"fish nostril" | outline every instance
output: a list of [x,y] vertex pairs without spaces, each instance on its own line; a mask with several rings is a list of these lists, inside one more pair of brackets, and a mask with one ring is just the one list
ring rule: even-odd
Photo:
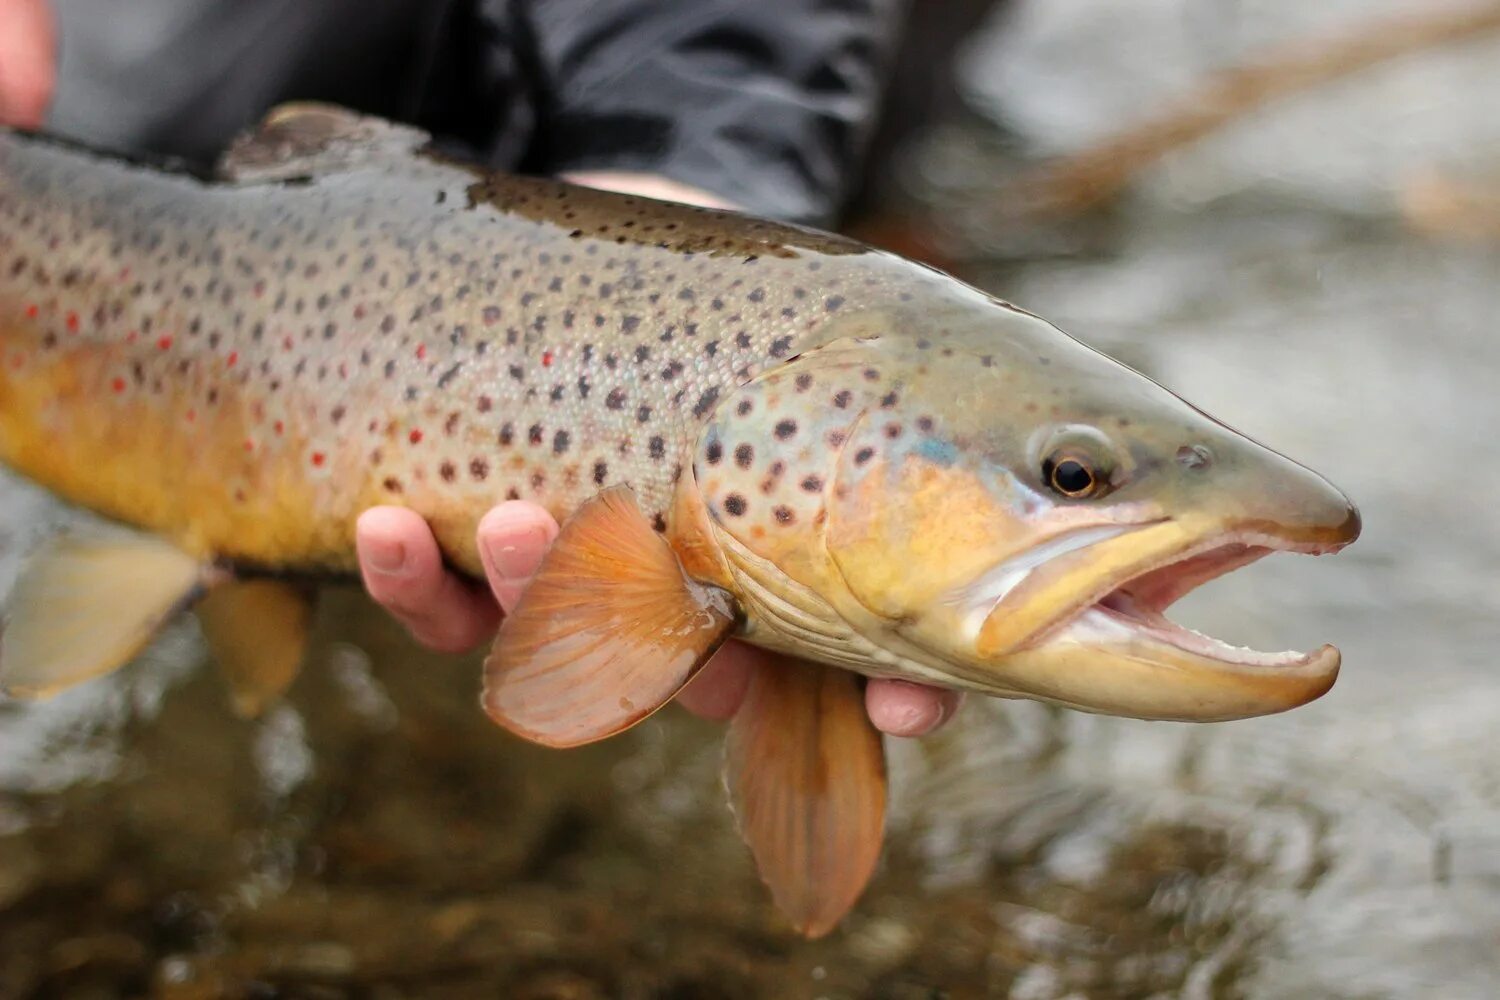
[[1177,451],[1175,457],[1177,462],[1189,470],[1200,471],[1211,467],[1214,462],[1214,455],[1206,446],[1199,444],[1181,446]]

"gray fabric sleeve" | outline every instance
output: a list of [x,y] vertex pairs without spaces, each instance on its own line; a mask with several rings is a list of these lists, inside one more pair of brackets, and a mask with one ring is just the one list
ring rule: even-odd
[[810,223],[827,223],[842,203],[868,133],[900,20],[902,0],[535,0],[524,8],[539,80],[535,145],[527,166],[543,172],[590,169],[647,170],[712,191],[757,214]]

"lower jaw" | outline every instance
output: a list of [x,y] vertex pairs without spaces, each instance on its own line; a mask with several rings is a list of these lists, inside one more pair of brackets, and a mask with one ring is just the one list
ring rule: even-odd
[[1266,667],[1288,668],[1305,665],[1312,659],[1310,654],[1297,651],[1265,652],[1231,644],[1172,622],[1159,611],[1140,606],[1128,592],[1116,591],[1088,609],[1063,631],[1071,638],[1080,630],[1098,632],[1108,630],[1119,636],[1127,636],[1137,643],[1145,643],[1223,665],[1226,669]]

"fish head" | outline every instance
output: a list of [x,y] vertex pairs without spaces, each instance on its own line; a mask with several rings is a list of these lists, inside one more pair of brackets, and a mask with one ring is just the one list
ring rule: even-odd
[[1084,346],[1035,316],[977,294],[945,309],[886,311],[852,320],[851,334],[767,374],[727,401],[705,440],[715,463],[696,465],[711,518],[750,601],[752,626],[778,635],[767,643],[865,671],[1131,717],[1206,721],[1262,715],[1301,705],[1329,690],[1338,672],[1340,653],[1330,645],[1311,652],[1261,653],[1220,642],[1170,623],[1161,612],[1190,589],[1273,551],[1330,553],[1355,540],[1361,522],[1350,500],[1321,476],[1220,423],[1144,376]]

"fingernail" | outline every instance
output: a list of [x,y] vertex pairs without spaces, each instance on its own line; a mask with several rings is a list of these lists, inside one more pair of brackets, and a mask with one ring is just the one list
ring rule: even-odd
[[521,580],[530,577],[537,569],[538,553],[545,543],[545,533],[537,529],[528,532],[520,544],[491,540],[486,543],[486,548],[493,570],[502,578],[508,580]]
[[377,572],[387,575],[395,575],[402,571],[406,563],[406,553],[404,545],[398,541],[387,539],[370,539],[365,541],[361,547],[366,563]]

